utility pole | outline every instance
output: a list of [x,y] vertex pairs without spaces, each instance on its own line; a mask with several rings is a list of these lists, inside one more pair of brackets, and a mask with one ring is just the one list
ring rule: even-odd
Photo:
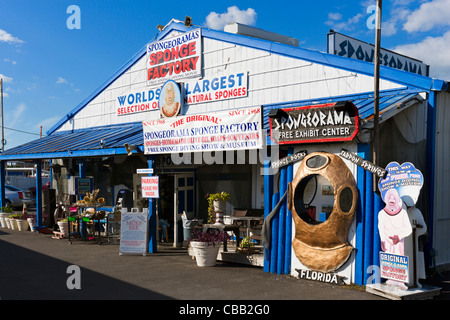
[[[378,157],[379,141],[379,95],[380,61],[380,53],[381,31],[382,2],[382,0],[377,0],[376,21],[375,51],[374,66],[375,66],[374,73],[374,127],[373,150],[373,162],[375,165],[379,165]],[[376,192],[377,190],[377,178],[374,174],[373,183],[373,191]]]

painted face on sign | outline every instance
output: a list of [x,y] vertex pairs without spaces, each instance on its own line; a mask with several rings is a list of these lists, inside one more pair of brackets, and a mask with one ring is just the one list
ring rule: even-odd
[[396,189],[388,189],[385,195],[384,201],[386,205],[384,209],[389,215],[396,215],[402,208],[402,201]]

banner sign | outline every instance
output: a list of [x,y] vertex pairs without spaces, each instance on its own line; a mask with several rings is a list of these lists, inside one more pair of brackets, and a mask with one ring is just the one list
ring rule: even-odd
[[278,168],[283,167],[292,163],[297,162],[302,160],[306,157],[307,153],[306,151],[300,151],[288,156],[278,160],[271,163],[271,168],[274,169]]
[[382,252],[380,252],[380,268],[381,274],[379,275],[383,278],[403,282],[409,282],[408,263],[408,256],[403,256]]
[[86,193],[94,191],[93,190],[93,178],[82,178],[76,177],[74,178],[75,188],[75,194],[78,195],[86,195]]
[[119,116],[154,110],[158,110],[159,106],[158,102],[161,90],[160,88],[156,89],[152,89],[148,90],[146,89],[136,90],[124,95],[117,96],[117,115]]
[[170,79],[174,80],[192,77],[200,77],[202,72],[201,67],[201,56],[202,52],[201,41],[201,29],[197,29],[189,32],[153,43],[147,44],[147,85],[152,86],[160,84]]
[[192,82],[186,82],[184,86],[184,103],[189,104],[196,104],[200,103],[230,99],[235,98],[246,97],[248,93],[247,84],[247,73],[235,73]]
[[173,118],[165,118],[157,120],[143,122],[144,144],[144,150],[145,154],[157,154],[189,152],[239,150],[254,149],[262,148],[262,140],[261,107],[247,108],[223,111],[206,114],[191,115]]
[[[371,44],[334,32],[328,34],[328,53],[354,59],[373,63],[375,54],[375,46]],[[428,76],[429,74],[429,66],[421,61],[412,58],[381,48],[380,51],[380,64],[386,66],[416,74]]]
[[141,254],[145,255],[147,253],[148,243],[147,239],[148,223],[148,212],[122,212],[121,217],[121,224],[120,247],[120,254]]
[[355,154],[344,149],[341,149],[341,151],[340,156],[345,159],[355,164],[372,173],[372,174],[376,174],[379,178],[383,178],[386,176],[387,172],[385,169],[376,165],[371,162],[364,159]]
[[357,135],[359,128],[359,120],[358,111],[355,105],[350,102],[341,102],[318,105],[281,109],[287,113],[287,119],[269,118],[270,126],[270,131],[272,140],[281,144],[294,144],[324,142],[351,141]]
[[159,177],[157,176],[150,176],[146,177],[141,177],[141,182],[142,198],[159,198]]

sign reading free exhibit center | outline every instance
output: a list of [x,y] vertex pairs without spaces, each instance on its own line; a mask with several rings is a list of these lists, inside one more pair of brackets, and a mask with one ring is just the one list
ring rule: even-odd
[[170,79],[174,80],[192,77],[200,77],[202,72],[201,67],[201,55],[202,51],[201,44],[201,29],[197,29],[178,36],[152,43],[147,45],[147,85],[150,86],[161,84]]
[[191,115],[187,116],[172,118],[166,118],[150,121],[143,121],[144,145],[144,150],[145,154],[156,154],[190,152],[195,152],[258,149],[262,148],[263,143],[262,138],[261,111],[260,107],[247,108],[231,110],[206,114]]

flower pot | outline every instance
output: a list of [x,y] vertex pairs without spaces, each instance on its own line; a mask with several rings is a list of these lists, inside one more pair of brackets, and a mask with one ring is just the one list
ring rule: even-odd
[[64,234],[68,234],[68,222],[64,222],[58,221],[58,225],[60,232]]
[[16,219],[9,218],[11,219],[9,219],[10,223],[10,229],[12,230],[16,230],[18,229],[16,221]]
[[8,229],[11,229],[10,220],[11,219],[7,217],[5,218],[4,218],[6,225]]
[[191,244],[195,258],[196,258],[197,266],[202,267],[208,267],[216,265],[217,257],[219,249],[219,244],[214,245],[211,243],[203,242],[191,241]]
[[223,217],[226,207],[226,201],[222,200],[215,200],[213,203],[213,205],[216,217],[215,224],[223,224]]
[[35,231],[35,228],[37,224],[35,220],[32,218],[27,218],[27,221],[29,225],[31,231]]
[[0,213],[0,224],[2,228],[7,228],[6,220],[4,219],[8,218],[8,215],[10,214],[6,213]]
[[28,229],[28,221],[24,219],[17,219],[16,221],[17,225],[17,229],[20,231],[27,231]]

